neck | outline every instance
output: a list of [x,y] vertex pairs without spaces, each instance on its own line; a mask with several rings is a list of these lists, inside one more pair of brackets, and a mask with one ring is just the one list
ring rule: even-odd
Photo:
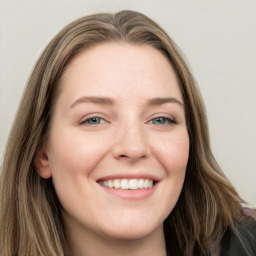
[[164,238],[163,225],[156,230],[150,234],[144,237],[136,239],[125,239],[113,238],[109,237],[86,230],[86,232],[79,232],[73,229],[71,230],[66,226],[66,236],[68,241],[68,245],[70,250],[70,256],[86,256],[90,255],[99,256],[103,255],[106,256],[134,256],[132,255],[141,256],[166,256],[165,240]]

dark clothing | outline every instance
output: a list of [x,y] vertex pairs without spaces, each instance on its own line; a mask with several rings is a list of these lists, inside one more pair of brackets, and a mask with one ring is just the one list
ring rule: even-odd
[[[256,256],[256,222],[253,218],[247,217],[246,219],[236,225],[236,227],[240,235],[239,237],[230,230],[231,229],[227,229],[221,241],[220,248],[220,252],[219,256]],[[173,234],[175,233],[169,233],[169,238],[166,242],[167,254],[169,256],[185,256],[182,248],[177,247],[178,242],[175,236]],[[209,256],[209,254],[203,254],[197,246],[194,250],[193,256]]]
[[247,222],[243,222],[240,224],[238,224],[237,228],[241,234],[244,245],[242,243],[236,235],[231,233],[232,232],[228,230],[225,234],[222,241],[222,248],[220,256],[256,256],[256,222],[252,219]]

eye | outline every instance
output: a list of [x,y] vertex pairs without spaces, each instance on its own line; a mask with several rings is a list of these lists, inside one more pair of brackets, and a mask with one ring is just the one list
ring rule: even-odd
[[171,123],[174,124],[176,123],[173,119],[165,117],[158,117],[151,119],[148,123],[156,125],[166,125]]
[[80,126],[82,124],[93,125],[97,125],[102,124],[106,122],[107,121],[102,118],[98,117],[92,117],[87,119],[86,119],[80,122]]

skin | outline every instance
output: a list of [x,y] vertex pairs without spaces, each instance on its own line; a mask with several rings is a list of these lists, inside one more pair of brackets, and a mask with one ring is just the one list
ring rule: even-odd
[[[39,175],[43,178],[52,178],[56,192],[64,210],[64,222],[71,255],[166,255],[163,228],[163,222],[172,210],[178,199],[183,185],[189,153],[189,142],[182,97],[175,74],[167,58],[160,52],[150,46],[138,46],[121,43],[108,43],[92,47],[83,51],[73,59],[60,80],[61,92],[55,106],[49,138],[37,160],[37,168]],[[151,195],[142,199],[123,198],[118,195],[106,192],[98,181],[110,175],[126,177],[131,176],[142,177],[150,175],[158,182]],[[172,102],[157,102],[149,104],[151,98],[172,98]],[[83,97],[111,98],[112,104],[107,100],[96,101]],[[93,116],[101,118],[92,120]]]

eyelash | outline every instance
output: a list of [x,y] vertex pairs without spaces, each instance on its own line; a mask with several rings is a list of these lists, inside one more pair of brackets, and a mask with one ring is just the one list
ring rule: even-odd
[[159,116],[157,117],[156,117],[147,122],[147,123],[152,124],[153,120],[158,120],[156,119],[160,120],[160,119],[164,120],[164,124],[154,124],[157,125],[168,125],[177,124],[175,120],[172,118],[163,116]]
[[[80,124],[81,125],[99,125],[103,123],[108,122],[106,120],[100,117],[94,116],[95,117],[91,117],[81,121]],[[91,120],[94,120],[92,119],[96,119],[100,120],[100,123],[93,124],[87,123]]]
[[[145,123],[148,123],[146,124],[161,125],[166,125],[177,124],[177,122],[172,118],[167,117],[163,116],[159,116],[159,117],[152,118],[152,119]],[[91,117],[81,121],[79,124],[82,125],[93,125],[93,126],[102,124],[108,122],[105,119],[100,117],[94,116],[95,117]],[[164,123],[162,124],[154,124],[153,121],[158,119],[159,121],[160,119],[164,121]],[[88,122],[92,120],[94,120],[92,119],[97,120],[101,122],[94,124]]]

